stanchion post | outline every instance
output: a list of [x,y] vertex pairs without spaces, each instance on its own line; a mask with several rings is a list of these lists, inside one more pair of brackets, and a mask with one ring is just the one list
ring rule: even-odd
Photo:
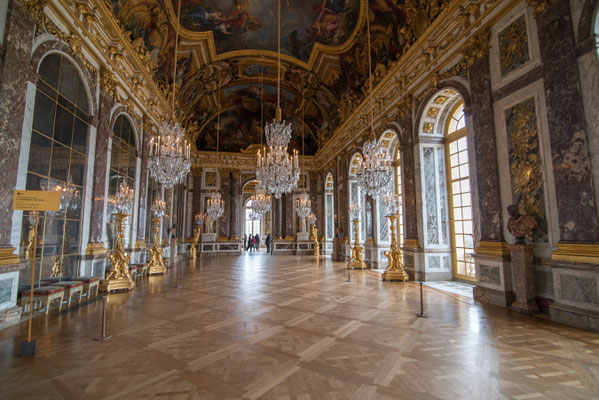
[[30,291],[29,312],[28,329],[28,333],[27,342],[23,342],[21,347],[20,356],[25,357],[35,355],[36,351],[36,341],[32,339],[32,327],[33,305],[34,286],[35,274],[36,253],[37,243],[37,232],[39,211],[33,211],[35,223],[34,224],[33,250],[32,257],[32,269]]
[[424,313],[423,308],[423,285],[422,281],[419,282],[420,294],[420,313],[418,314],[414,314],[418,317],[423,318],[428,318],[428,315]]
[[351,282],[351,269],[349,264],[348,262],[347,270],[348,274],[348,278],[347,282]]
[[106,335],[106,308],[107,300],[108,296],[104,295],[103,298],[102,322],[101,327],[101,335],[98,337],[94,337],[93,340],[98,341],[104,341],[109,339],[113,336],[111,335]]

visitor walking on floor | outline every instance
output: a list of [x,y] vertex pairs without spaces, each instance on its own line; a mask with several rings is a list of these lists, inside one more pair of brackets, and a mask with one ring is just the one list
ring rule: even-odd
[[265,241],[267,248],[267,254],[270,254],[271,239],[271,235],[269,232],[268,234]]
[[259,234],[256,234],[255,236],[256,248],[259,252],[260,244],[260,239]]

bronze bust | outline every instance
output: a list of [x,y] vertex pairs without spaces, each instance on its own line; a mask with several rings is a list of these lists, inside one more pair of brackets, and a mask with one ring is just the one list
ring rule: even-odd
[[533,216],[520,214],[518,206],[514,205],[511,205],[506,208],[510,217],[507,223],[507,228],[510,233],[516,238],[516,244],[525,244],[525,236],[531,232],[537,224],[536,220]]

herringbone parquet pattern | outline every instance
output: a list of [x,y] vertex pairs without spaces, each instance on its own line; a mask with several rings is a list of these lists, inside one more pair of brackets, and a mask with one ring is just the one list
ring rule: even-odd
[[203,257],[194,264],[180,263],[183,289],[174,289],[174,272],[140,281],[133,292],[109,295],[107,332],[114,338],[102,343],[90,340],[99,333],[101,302],[95,302],[67,313],[34,320],[34,335],[38,343],[38,355],[24,360],[15,356],[26,333],[26,323],[0,332],[0,399],[258,399],[516,399],[599,399],[599,335],[555,324],[537,317],[527,317],[501,308],[487,307],[425,287],[425,301],[429,319],[418,319],[413,315],[419,311],[418,285],[411,283],[382,283],[375,274],[355,270],[348,284],[344,265],[308,257],[245,255]]

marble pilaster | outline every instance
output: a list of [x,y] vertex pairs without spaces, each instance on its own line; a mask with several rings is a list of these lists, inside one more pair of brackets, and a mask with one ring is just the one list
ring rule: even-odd
[[242,189],[241,184],[241,173],[237,170],[233,170],[231,174],[231,215],[229,223],[229,237],[234,238],[239,238],[242,236],[241,231],[241,227],[238,221],[238,216],[242,212],[241,207],[241,193]]
[[0,219],[5,222],[0,225],[0,265],[18,263],[18,257],[13,254],[15,249],[11,246],[12,192],[16,187],[22,129],[26,100],[27,80],[35,81],[34,72],[30,63],[30,59],[34,35],[34,22],[18,1],[11,1],[8,7],[6,19],[5,41],[0,54],[0,133],[0,166],[3,176],[0,182]]
[[106,185],[108,148],[109,142],[112,135],[112,130],[110,124],[110,111],[113,105],[112,95],[101,89],[99,100],[95,153],[92,194],[92,207],[90,229],[90,244],[87,252],[90,253],[90,249],[98,249],[103,247],[102,229],[105,222],[104,217]]
[[503,241],[502,226],[502,213],[496,139],[493,116],[493,107],[491,99],[491,82],[489,62],[489,56],[478,58],[470,67],[469,75],[471,90],[471,105],[467,111],[472,117],[471,139],[475,156],[470,162],[472,163],[471,174],[472,187],[476,189],[478,208],[479,234],[478,241]]
[[139,200],[138,207],[138,218],[137,241],[145,241],[145,235],[146,213],[150,211],[147,208],[147,194],[148,178],[148,169],[149,139],[149,135],[144,134],[143,129],[141,134],[142,142],[142,150],[140,156],[141,160],[140,171]]
[[597,216],[592,179],[584,111],[577,68],[576,51],[569,4],[568,0],[558,0],[550,5],[546,10],[536,16],[537,20],[541,58],[544,65],[543,75],[552,157],[556,194],[560,235],[560,243],[596,243],[599,239]]

